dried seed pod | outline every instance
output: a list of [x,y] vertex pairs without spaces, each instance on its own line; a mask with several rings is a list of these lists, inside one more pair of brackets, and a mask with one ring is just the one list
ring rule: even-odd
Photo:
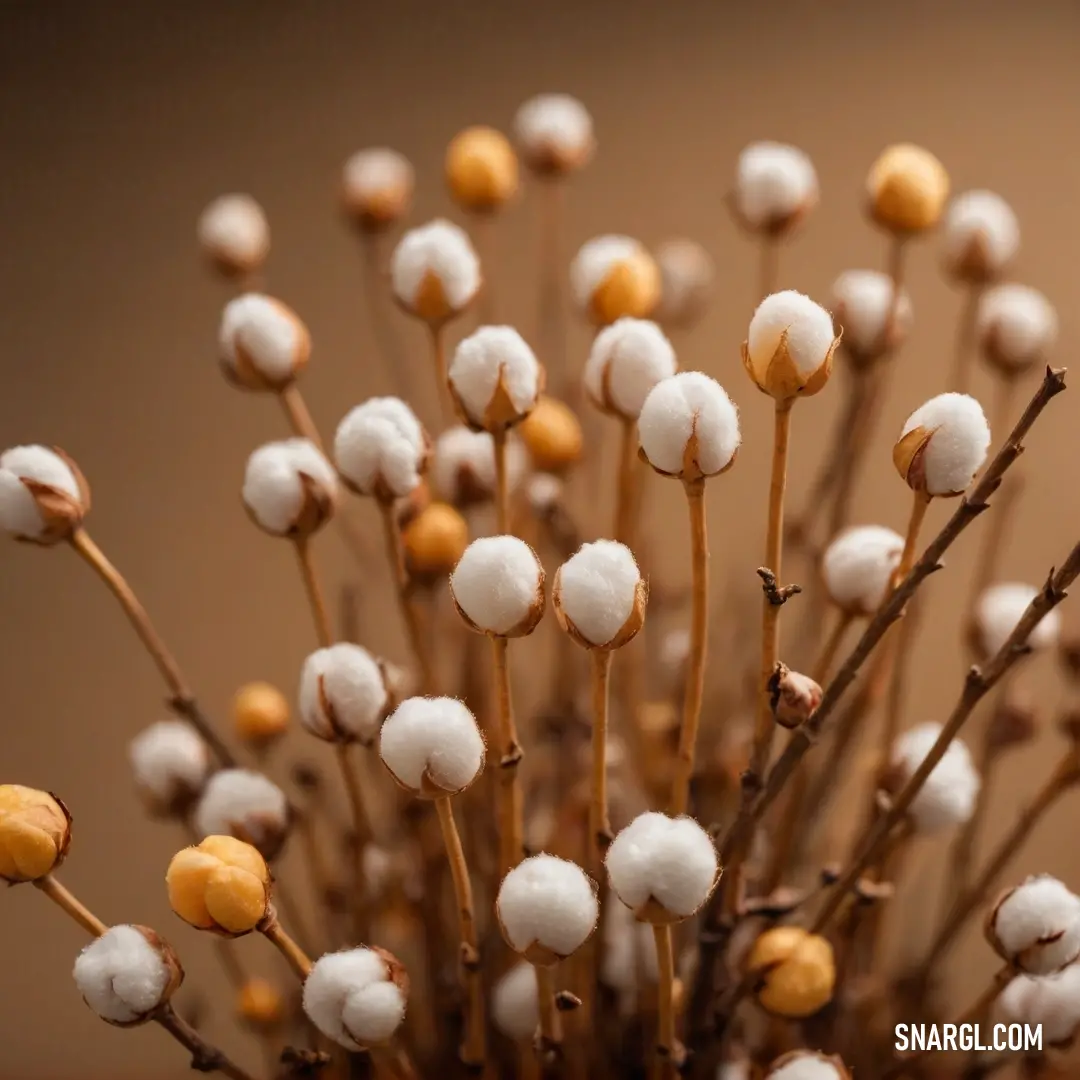
[[930,497],[953,497],[963,493],[985,461],[991,438],[990,430],[981,406],[974,398],[959,393],[946,393],[931,399],[909,416],[893,449],[893,459],[898,472],[912,490]]
[[37,445],[12,447],[0,454],[0,528],[17,539],[49,546],[68,539],[81,525],[90,508],[90,489],[77,465],[61,450]]
[[558,93],[546,93],[534,96],[520,106],[513,122],[515,141],[523,161],[535,173],[542,176],[563,176],[579,170],[591,160],[595,147],[592,117],[580,101],[570,95]]
[[866,366],[899,347],[907,338],[913,322],[913,311],[908,291],[902,288],[894,303],[894,283],[889,275],[873,270],[848,270],[839,275],[832,287],[834,324],[842,330],[841,349],[857,367]]
[[996,286],[986,292],[980,301],[976,317],[975,334],[982,356],[991,367],[1007,378],[1013,378],[1037,366],[1046,364],[1057,337],[1058,323],[1056,311],[1044,294],[1031,287],[1010,283]]
[[519,181],[517,157],[508,139],[495,129],[484,126],[474,126],[464,130],[454,137],[447,150],[445,161],[445,178],[452,197],[459,206],[470,212],[488,213],[498,210],[517,194]]
[[595,884],[576,863],[545,854],[524,859],[503,878],[496,901],[496,913],[504,938],[511,947],[532,963],[547,967],[569,956],[584,944],[595,928],[599,912]]
[[795,926],[781,926],[766,931],[755,940],[746,962],[747,971],[760,972],[761,980],[756,992],[757,1002],[770,1014],[790,1019],[801,1019],[814,1015],[832,999],[836,976],[833,948],[827,939]]
[[612,650],[622,647],[635,637],[643,627],[648,596],[648,587],[629,548],[615,541],[602,540],[583,545],[555,574],[552,592],[552,605],[560,626],[579,644],[589,649]]
[[571,288],[576,303],[595,325],[606,326],[623,317],[649,318],[659,302],[661,293],[661,280],[659,268],[644,246],[632,238],[618,235],[606,235],[591,240],[584,244],[575,257],[570,269]]
[[241,686],[234,695],[231,708],[233,728],[241,741],[256,748],[265,748],[285,734],[289,726],[290,712],[288,701],[285,696],[278,688],[267,682],[255,681]]
[[467,234],[459,227],[442,219],[437,219],[424,226],[406,232],[393,251],[390,262],[391,285],[397,302],[408,312],[433,326],[438,326],[464,311],[474,300],[481,287],[481,269],[478,257]]
[[[496,478],[493,437],[489,432],[472,430],[464,426],[455,426],[444,431],[434,443],[431,471],[431,481],[437,495],[456,507],[463,509],[490,501],[495,494]],[[515,491],[527,469],[527,455],[520,441],[512,436],[507,439],[505,450],[508,492]],[[523,422],[519,431],[529,422],[530,417]]]
[[1034,975],[1050,975],[1074,963],[1080,955],[1080,899],[1056,878],[1048,875],[1030,877],[1001,895],[988,914],[985,926],[986,939],[1000,956],[1021,971]]
[[237,995],[235,1010],[238,1018],[246,1027],[263,1032],[272,1032],[281,1028],[287,1018],[286,1003],[276,984],[261,978],[251,978],[246,980]]
[[230,301],[224,308],[219,330],[219,351],[222,370],[227,380],[235,386],[252,391],[278,392],[291,384],[308,364],[311,351],[311,341],[308,329],[296,313],[281,301],[259,293],[248,292]]
[[171,860],[166,876],[170,906],[177,915],[194,927],[227,936],[240,936],[254,930],[271,911],[270,898],[271,876],[265,861],[255,847],[232,836],[207,836],[198,845],[182,849]]
[[736,171],[736,178],[730,201],[735,218],[746,231],[771,236],[782,236],[794,229],[818,202],[818,181],[813,164],[804,152],[788,145],[765,141],[749,145],[739,155]]
[[427,433],[409,406],[396,397],[375,397],[350,410],[336,429],[333,450],[336,467],[347,487],[358,494],[384,500],[403,498],[416,491],[427,468],[431,446]]
[[484,326],[458,344],[448,372],[450,393],[463,420],[476,431],[499,432],[518,424],[535,408],[544,384],[544,373],[532,350],[516,330],[505,326]]
[[999,278],[1014,258],[1020,246],[1020,229],[1015,213],[1002,197],[987,190],[972,190],[961,194],[951,201],[943,221],[943,266],[949,276],[968,285],[981,285]]
[[315,737],[334,742],[358,742],[370,746],[378,736],[379,728],[391,703],[384,665],[359,645],[344,642],[316,650],[305,661],[300,675],[299,705],[301,725]]
[[786,728],[792,729],[801,726],[815,713],[822,699],[822,689],[819,684],[807,676],[789,669],[784,664],[779,664],[769,684],[772,711],[777,723]]
[[465,517],[451,505],[441,502],[432,502],[412,518],[402,530],[402,544],[407,568],[411,579],[427,585],[435,584],[448,576],[459,561],[469,543],[469,528]]
[[718,880],[720,871],[716,849],[710,837],[698,823],[689,817],[672,818],[659,812],[647,812],[640,815],[617,834],[606,855],[605,864],[611,888],[623,903],[642,921],[658,924],[668,924],[682,921],[692,916],[706,903]]
[[759,389],[781,402],[799,396],[812,396],[823,388],[830,375],[834,353],[839,342],[830,313],[806,296],[793,290],[786,290],[766,297],[758,306],[750,323],[747,340],[743,347],[743,361],[745,369]]
[[581,459],[583,447],[583,435],[580,421],[572,409],[565,403],[553,397],[541,395],[532,411],[518,427],[517,432],[534,468],[541,472],[561,476]]
[[71,837],[71,817],[63,803],[52,794],[19,785],[0,785],[0,879],[12,884],[40,880],[55,870],[66,857]]
[[75,962],[73,977],[86,1004],[103,1020],[118,1027],[132,1027],[148,1022],[165,1006],[183,981],[184,972],[174,951],[155,931],[140,925],[118,925],[110,928],[84,948]]
[[218,196],[209,203],[199,216],[196,229],[198,241],[204,253],[222,274],[231,278],[243,278],[259,270],[265,262],[270,246],[270,231],[266,215],[258,202],[248,194],[237,193]]
[[307,439],[293,438],[265,444],[251,454],[246,467],[242,491],[244,505],[254,523],[271,535],[280,537],[305,538],[322,528],[335,512],[339,496],[338,479],[333,467],[317,447]]
[[405,157],[393,149],[379,147],[360,150],[349,157],[342,170],[342,202],[346,214],[363,232],[376,232],[388,228],[406,216],[410,209],[415,183],[414,169]]
[[867,182],[868,212],[873,221],[888,231],[901,236],[928,230],[936,226],[942,216],[949,193],[950,183],[948,174],[941,162],[929,151],[911,144],[897,144],[887,148],[871,167]]

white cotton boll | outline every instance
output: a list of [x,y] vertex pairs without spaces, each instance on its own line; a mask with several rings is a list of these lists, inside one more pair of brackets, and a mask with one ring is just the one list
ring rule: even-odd
[[[640,446],[652,467],[662,473],[687,479],[719,474],[732,464],[741,440],[737,408],[717,381],[700,372],[682,372],[660,382],[647,397],[638,419]],[[687,463],[687,454],[692,438],[695,442],[692,462]]]
[[1043,293],[1033,287],[1009,283],[990,288],[983,296],[977,309],[975,334],[987,359],[1008,372],[1014,372],[1044,361],[1057,339],[1058,321],[1055,309]]
[[508,326],[483,326],[458,344],[447,374],[451,391],[470,424],[486,430],[500,429],[519,421],[535,408],[542,385],[542,371],[534,353],[518,332]]
[[1054,1047],[1070,1043],[1080,1028],[1080,964],[1073,963],[1058,973],[1040,977],[1020,975],[1011,980],[994,1003],[992,1019],[994,1023],[1041,1025],[1044,1047]]
[[238,193],[221,195],[211,201],[201,213],[197,223],[197,237],[201,246],[224,270],[239,271],[254,269],[264,261],[270,246],[269,224],[262,208],[251,195]]
[[326,1036],[347,1049],[355,1051],[388,1041],[400,1027],[406,1012],[406,986],[403,973],[393,969],[381,952],[369,948],[359,947],[325,955],[316,961],[304,982],[302,1006],[307,1017]]
[[666,672],[673,673],[681,673],[689,659],[691,646],[691,635],[689,629],[684,627],[679,627],[668,631],[661,640],[659,647],[659,659],[661,668]]
[[637,257],[644,250],[638,240],[623,235],[604,235],[588,241],[580,248],[571,265],[570,276],[572,293],[578,305],[584,308],[589,306],[596,291],[616,265]]
[[274,535],[287,535],[297,531],[306,532],[324,523],[332,511],[338,496],[337,475],[329,462],[317,447],[307,439],[293,438],[266,444],[252,453],[247,464],[242,491],[243,502],[254,520],[265,530]]
[[73,975],[80,994],[97,1015],[108,1022],[120,1025],[132,1025],[144,1020],[165,1002],[177,982],[175,960],[163,942],[152,943],[141,928],[130,925],[118,925],[111,928],[84,948],[75,962]]
[[913,319],[913,312],[909,294],[902,288],[896,301],[896,312],[893,318],[894,296],[894,284],[889,275],[873,270],[848,270],[840,274],[834,283],[832,291],[835,318],[842,330],[844,347],[859,358],[875,359],[882,353],[908,336]]
[[827,376],[836,338],[832,317],[828,311],[805,295],[793,290],[787,290],[766,296],[757,307],[749,325],[746,347],[746,368],[760,389],[777,397],[790,397],[800,392],[815,393]]
[[257,293],[246,293],[230,301],[224,308],[219,330],[219,345],[221,358],[228,374],[245,385],[280,388],[288,384],[306,363],[310,353],[310,340],[307,329],[292,310],[276,299]]
[[701,908],[714,888],[718,870],[718,858],[713,842],[703,828],[690,817],[672,818],[657,812],[646,812],[636,818],[616,836],[608,850],[605,863],[611,887],[624,904],[649,921],[675,921],[689,917]]
[[[909,814],[919,832],[929,834],[962,824],[969,820],[973,812],[981,781],[968,749],[962,741],[954,739],[949,745],[944,755],[931,772],[909,808]],[[892,763],[897,768],[901,782],[906,783],[922,764],[942,731],[941,724],[925,723],[911,728],[897,738],[892,751]]]
[[1021,970],[1034,975],[1050,975],[1073,963],[1080,954],[1080,899],[1061,882],[1048,874],[1030,878],[1004,895],[991,913],[987,926],[988,939],[1003,958],[1015,963]]
[[129,747],[129,755],[137,785],[164,809],[200,792],[211,766],[210,749],[197,731],[184,721],[168,720],[158,722],[148,727],[132,740]]
[[660,303],[655,313],[656,320],[665,325],[688,327],[703,314],[709,302],[716,275],[716,268],[713,259],[699,243],[689,239],[673,239],[663,243],[656,249],[655,258],[660,271],[662,283]]
[[253,845],[268,859],[276,855],[284,841],[289,822],[288,801],[283,791],[267,777],[255,771],[241,768],[223,769],[211,776],[195,809],[193,823],[201,838],[218,835],[231,836]]
[[584,369],[584,385],[591,399],[599,408],[627,419],[637,419],[649,393],[662,380],[676,373],[677,367],[675,351],[667,337],[656,323],[646,320],[624,317],[602,330],[596,337]]
[[553,603],[561,624],[572,628],[585,644],[594,647],[623,644],[640,629],[644,618],[643,580],[632,552],[623,544],[608,540],[600,540],[583,546],[557,570],[553,591]]
[[340,423],[335,433],[333,451],[337,467],[346,483],[359,494],[399,499],[415,490],[426,467],[429,450],[428,436],[410,407],[403,401],[394,397],[376,397],[368,400],[350,411]]
[[959,195],[950,203],[942,223],[944,256],[946,264],[954,273],[980,281],[1000,274],[1017,253],[1020,243],[1019,223],[1013,210],[1001,196],[987,190],[972,190]]
[[904,426],[894,452],[894,463],[910,487],[931,496],[948,496],[960,494],[966,489],[985,461],[991,438],[989,426],[980,404],[972,397],[957,393],[946,393],[931,399],[911,414]]
[[511,947],[534,962],[550,964],[575,952],[587,939],[595,928],[599,912],[599,905],[593,883],[581,868],[574,863],[546,854],[526,858],[503,878],[496,901],[496,910],[504,936]]
[[531,963],[521,962],[509,970],[495,985],[492,992],[492,1018],[497,1028],[506,1036],[517,1041],[531,1040],[539,1026],[539,1004],[536,971]]
[[534,512],[541,515],[550,513],[562,502],[565,490],[563,482],[560,478],[549,473],[534,473],[528,478],[526,493],[530,505]]
[[403,155],[392,149],[381,147],[358,150],[348,158],[342,170],[342,183],[346,201],[357,208],[369,209],[387,199],[398,200],[401,193],[410,194],[414,185],[414,168]]
[[515,139],[521,152],[530,165],[539,172],[564,172],[583,166],[591,156],[594,146],[593,121],[587,109],[578,99],[564,93],[543,93],[530,98],[517,111],[513,124]]
[[[426,225],[406,232],[393,251],[390,263],[391,284],[396,297],[402,304],[422,317],[438,319],[462,310],[474,299],[481,285],[480,262],[467,234],[459,227],[444,219],[438,219]],[[443,303],[430,309],[426,307],[422,293],[426,280],[433,280],[438,285]]]
[[60,493],[71,501],[70,526],[75,526],[89,507],[73,467],[54,450],[38,445],[12,447],[0,454],[0,527],[13,536],[33,540],[45,540],[62,524],[40,505],[31,488],[35,485],[43,485]]
[[[496,477],[493,436],[487,431],[475,431],[461,425],[446,430],[434,442],[431,470],[431,481],[437,495],[449,503],[460,506],[485,501],[493,496],[496,484]],[[517,438],[508,438],[505,451],[508,492],[513,492],[518,487],[528,467],[528,452]]]
[[843,530],[827,547],[822,558],[821,571],[824,584],[831,601],[845,613],[855,616],[867,616],[873,614],[884,600],[894,571],[899,562],[904,546],[904,539],[893,530],[880,526],[854,526]]
[[765,1080],[850,1080],[850,1074],[842,1064],[839,1058],[826,1056],[818,1052],[800,1050],[790,1052],[771,1064],[765,1074]]
[[305,660],[301,673],[299,691],[299,709],[301,724],[311,733],[325,740],[358,741],[366,745],[372,743],[378,734],[379,725],[390,699],[382,666],[366,649],[351,643],[339,643],[315,651]]
[[786,226],[817,202],[818,183],[814,166],[806,154],[792,146],[766,141],[752,144],[744,149],[738,158],[733,196],[738,213],[750,229],[765,231]]
[[608,904],[605,910],[603,926],[603,951],[600,976],[604,984],[628,996],[635,993],[642,978],[652,983],[658,982],[659,966],[652,926],[636,919],[633,913],[624,904]]
[[455,603],[467,621],[483,633],[511,636],[531,632],[542,614],[544,573],[533,549],[523,541],[513,536],[482,537],[469,544],[450,577],[450,587]]
[[[991,586],[982,592],[976,603],[974,621],[980,645],[986,657],[992,657],[1003,647],[1030,604],[1041,591],[1034,586],[1020,583],[1004,583]],[[1060,613],[1055,608],[1045,615],[1028,637],[1027,642],[1031,648],[1040,649],[1052,647],[1059,637],[1061,625]]]
[[379,753],[384,763],[399,783],[415,793],[435,796],[458,793],[467,787],[482,773],[485,757],[485,745],[474,715],[460,700],[447,697],[413,697],[401,703],[382,725],[379,740]]

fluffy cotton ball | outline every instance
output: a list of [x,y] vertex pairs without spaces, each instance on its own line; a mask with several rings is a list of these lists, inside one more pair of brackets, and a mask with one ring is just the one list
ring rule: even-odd
[[414,792],[439,795],[457,793],[470,785],[482,771],[485,758],[485,745],[474,715],[460,700],[447,697],[415,697],[402,702],[381,726],[379,752],[388,769],[401,784]]
[[822,559],[821,574],[830,600],[846,613],[858,616],[872,615],[884,600],[904,546],[903,538],[893,530],[880,526],[856,526],[844,530],[827,546]]
[[[489,432],[471,430],[463,425],[446,429],[435,441],[431,469],[431,481],[437,494],[451,504],[464,506],[490,499],[495,492],[496,478],[493,437]],[[528,455],[523,445],[515,437],[506,441],[505,454],[508,492],[516,489],[527,469]]]
[[[964,823],[971,817],[981,782],[966,745],[955,738],[949,745],[944,755],[931,772],[909,808],[909,813],[920,833],[931,833]],[[943,729],[939,724],[925,723],[912,728],[897,738],[892,751],[892,762],[898,771],[901,782],[906,783],[926,758]]]
[[993,1019],[995,1023],[1041,1025],[1044,1045],[1052,1047],[1069,1043],[1080,1029],[1080,964],[1073,963],[1059,973],[1043,977],[1017,976],[1006,987],[995,1003]]
[[200,735],[187,722],[176,720],[159,721],[148,727],[130,742],[129,754],[137,785],[161,808],[167,808],[183,802],[197,794],[204,784],[211,765],[209,749]]
[[599,907],[594,885],[582,869],[574,863],[546,854],[526,858],[510,871],[501,882],[496,902],[496,910],[505,939],[517,952],[551,963],[576,951],[591,934],[597,922]]
[[481,632],[511,636],[532,630],[542,613],[544,573],[533,549],[523,541],[513,536],[493,536],[476,539],[469,545],[450,578],[450,586],[454,601],[466,619]]
[[794,147],[773,142],[759,142],[746,147],[738,157],[733,198],[739,215],[750,229],[766,231],[784,228],[814,204],[818,196],[818,180],[812,163],[806,154]]
[[238,273],[252,270],[264,261],[270,246],[269,226],[263,209],[251,195],[238,193],[222,195],[212,200],[201,213],[197,223],[197,236],[199,244],[224,271]]
[[538,172],[566,172],[584,165],[592,155],[594,145],[593,120],[585,107],[577,98],[561,93],[544,93],[530,98],[516,112],[513,127],[516,141],[525,160]]
[[950,204],[943,219],[943,247],[946,266],[958,276],[982,281],[1000,274],[1017,253],[1020,242],[1019,223],[1013,210],[1001,196],[987,190],[973,190],[958,195]]
[[832,291],[835,318],[842,329],[844,347],[858,358],[874,359],[891,346],[906,338],[911,326],[913,315],[909,294],[903,288],[896,299],[894,316],[894,284],[889,275],[873,270],[848,270],[840,274],[834,283]]
[[376,397],[368,400],[350,411],[340,423],[335,433],[333,453],[339,471],[347,484],[359,494],[391,498],[398,498],[409,494],[418,486],[427,462],[429,447],[428,436],[414,413],[404,401],[394,397]]
[[974,398],[958,393],[946,393],[931,399],[909,416],[894,450],[894,460],[901,474],[912,488],[932,496],[948,496],[960,494],[967,488],[985,460],[992,435],[981,406]]
[[387,225],[403,216],[411,199],[414,186],[414,169],[405,157],[393,149],[378,147],[360,150],[349,157],[342,170],[342,192],[346,208],[368,227],[379,227]]
[[662,283],[661,300],[654,317],[662,324],[687,326],[692,323],[704,312],[710,297],[715,277],[715,265],[713,259],[701,245],[690,239],[674,239],[662,243],[656,250],[656,261],[660,271]]
[[590,646],[603,647],[619,639],[620,645],[639,629],[643,620],[643,583],[639,569],[630,548],[616,541],[600,540],[583,546],[557,570],[553,591],[553,602],[562,622],[567,621]]
[[850,1080],[850,1075],[838,1057],[827,1057],[823,1054],[811,1051],[797,1050],[784,1055],[771,1064],[765,1074],[765,1080]]
[[484,326],[459,343],[447,373],[452,393],[470,424],[488,430],[500,429],[519,421],[535,407],[543,382],[542,370],[532,350],[517,331],[508,326]]
[[718,858],[713,842],[703,828],[690,817],[672,818],[657,812],[646,812],[636,818],[616,836],[608,851],[605,862],[611,887],[625,905],[651,921],[650,900],[659,906],[667,918],[681,919],[691,916],[704,904],[712,890],[718,873]]
[[38,445],[12,447],[0,454],[0,528],[12,535],[24,539],[46,542],[64,538],[78,525],[89,508],[89,500],[72,465],[54,450]]
[[1030,878],[1004,895],[998,902],[988,921],[987,929],[989,941],[1004,959],[1014,962],[1021,970],[1034,975],[1050,975],[1073,963],[1080,955],[1080,899],[1058,880],[1047,874]]
[[[741,440],[737,408],[717,381],[700,372],[683,372],[657,383],[646,399],[638,419],[640,447],[653,468],[663,473],[688,479],[719,474],[731,465]],[[692,462],[687,470],[687,451],[692,438],[695,442]]]
[[492,992],[492,1018],[497,1028],[506,1036],[517,1041],[531,1040],[539,1025],[539,1006],[536,970],[531,963],[521,962],[509,970],[495,985]]
[[379,724],[390,699],[381,665],[366,649],[351,643],[339,643],[319,650],[307,656],[301,672],[299,694],[300,720],[305,729],[320,738],[327,740],[359,741],[369,745],[378,734]]
[[638,920],[626,905],[615,903],[605,907],[603,926],[603,955],[600,975],[604,984],[627,996],[634,995],[642,979],[655,983],[660,976],[653,927]]
[[218,771],[208,781],[195,811],[193,824],[201,836],[231,836],[251,844],[269,859],[279,850],[288,826],[289,816],[288,800],[281,789],[265,776],[252,770],[233,768]]
[[749,325],[745,356],[747,370],[760,389],[778,398],[792,397],[799,393],[816,393],[828,376],[836,338],[832,317],[825,309],[806,296],[792,289],[768,295],[758,306]]
[[649,317],[659,301],[661,289],[660,271],[650,254],[637,240],[621,235],[604,235],[586,242],[579,250],[570,267],[571,290],[576,303],[599,324],[606,325],[623,316]]
[[529,478],[527,485],[526,494],[530,505],[535,512],[542,515],[549,514],[561,504],[564,496],[565,490],[563,481],[558,477],[548,473],[534,473]]
[[316,961],[304,982],[302,1003],[305,1014],[323,1034],[345,1048],[354,1051],[387,1042],[400,1026],[405,1016],[407,987],[403,974],[394,970],[381,952],[364,946],[325,955]]
[[570,272],[571,288],[576,302],[582,307],[588,307],[596,290],[611,273],[613,268],[634,258],[644,250],[640,242],[630,237],[621,235],[604,235],[588,241],[580,248],[571,265]]
[[1010,283],[996,286],[985,293],[979,304],[976,319],[976,336],[988,360],[1012,373],[1044,361],[1056,341],[1058,326],[1056,311],[1043,293],[1028,286]]
[[219,344],[221,360],[230,377],[252,388],[280,389],[291,382],[309,359],[311,344],[307,329],[295,312],[278,300],[258,293],[246,293],[229,302],[224,309],[219,330]]
[[657,324],[646,320],[624,317],[602,330],[595,339],[584,369],[584,385],[591,399],[598,407],[628,419],[637,419],[649,392],[662,380],[676,373],[677,367],[675,352],[669,340]]
[[[460,227],[439,218],[425,226],[407,232],[393,251],[390,263],[391,284],[396,297],[407,308],[424,318],[438,320],[461,310],[473,300],[481,285],[480,262],[467,234]],[[426,285],[435,284],[440,295],[434,300],[425,296]]]
[[118,925],[111,928],[84,948],[75,962],[73,975],[80,993],[92,1010],[105,1021],[121,1025],[135,1024],[147,1019],[153,1011],[163,1005],[179,981],[179,971],[171,951],[159,940],[150,940],[143,929],[132,925]]
[[331,514],[338,497],[337,475],[329,462],[317,447],[307,439],[293,438],[266,444],[252,453],[247,464],[242,491],[243,502],[254,519],[263,529],[274,535],[288,535],[295,532],[308,532],[322,524]]
[[[1003,583],[988,587],[978,598],[974,614],[974,620],[980,646],[987,657],[993,656],[1003,647],[1031,602],[1041,592],[1035,586],[1019,583]],[[1059,612],[1055,609],[1046,614],[1028,637],[1028,645],[1037,649],[1050,647],[1055,644],[1060,632],[1061,621]]]

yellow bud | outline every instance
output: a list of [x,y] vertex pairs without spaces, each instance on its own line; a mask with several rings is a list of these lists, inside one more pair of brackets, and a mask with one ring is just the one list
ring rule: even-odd
[[285,1017],[285,1001],[274,984],[266,980],[258,978],[251,978],[246,981],[238,993],[236,1003],[236,1011],[239,1018],[252,1027],[262,1029],[272,1029],[280,1025]]
[[898,144],[885,149],[871,168],[867,184],[870,217],[885,229],[897,233],[913,233],[933,228],[941,218],[948,198],[950,183],[948,174],[941,162],[929,151],[911,144]]
[[280,690],[268,683],[256,681],[240,687],[233,698],[232,711],[234,729],[241,740],[249,744],[264,745],[274,741],[286,732],[290,718],[290,708],[287,700]]
[[594,291],[590,300],[589,313],[595,323],[602,326],[610,325],[622,317],[649,318],[660,301],[662,282],[660,271],[652,257],[643,249],[614,264]]
[[196,846],[183,849],[174,856],[167,871],[166,880],[170,904],[177,915],[196,928],[214,931],[229,936],[238,936],[252,931],[269,913],[271,876],[264,859],[253,846],[229,836],[209,836]]
[[767,1011],[777,1016],[794,1019],[809,1017],[825,1006],[832,998],[836,975],[833,948],[826,938],[793,926],[782,926],[767,931],[757,938],[747,960],[747,969],[762,972],[762,987],[757,993],[758,1003]]
[[410,520],[401,534],[408,570],[419,579],[428,580],[445,577],[453,570],[469,543],[469,529],[465,518],[450,505],[440,502],[432,502]]
[[70,841],[70,816],[61,802],[49,793],[18,785],[0,785],[0,879],[15,883],[39,880],[54,870],[64,860]]
[[539,471],[560,475],[577,463],[581,456],[583,445],[583,436],[580,421],[572,409],[562,401],[548,396],[541,396],[532,412],[519,426],[518,432],[530,455],[534,468]]
[[489,127],[479,126],[468,128],[458,134],[449,144],[445,161],[445,175],[451,193],[456,202],[467,210],[489,212],[499,208],[517,193],[518,185],[518,161],[510,142],[499,132]]

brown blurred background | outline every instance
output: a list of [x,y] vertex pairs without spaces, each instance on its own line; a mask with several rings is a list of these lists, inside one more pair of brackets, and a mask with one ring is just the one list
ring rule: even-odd
[[[762,533],[770,409],[743,376],[737,353],[753,301],[752,250],[727,219],[722,201],[739,149],[759,137],[790,141],[809,152],[819,171],[823,202],[782,262],[782,281],[822,299],[840,269],[883,264],[883,242],[859,216],[864,170],[888,141],[920,141],[945,160],[957,189],[985,185],[1012,201],[1024,229],[1016,276],[1045,290],[1060,309],[1063,364],[1080,329],[1074,296],[1079,239],[1080,11],[1073,0],[869,3],[583,0],[357,3],[3,3],[0,36],[2,202],[0,206],[0,443],[57,442],[78,459],[94,486],[93,533],[134,582],[208,707],[220,716],[239,682],[268,677],[293,695],[300,661],[314,642],[289,548],[254,532],[237,498],[246,454],[284,429],[274,403],[228,389],[215,367],[215,328],[226,291],[199,265],[193,227],[200,208],[220,191],[249,190],[266,206],[274,236],[267,283],[310,323],[316,352],[303,386],[324,432],[363,396],[390,388],[362,314],[359,250],[335,211],[337,171],[349,152],[372,143],[396,146],[415,163],[420,181],[414,221],[450,212],[439,169],[447,139],[470,122],[507,126],[519,102],[543,89],[578,94],[595,116],[600,153],[573,187],[567,232],[570,248],[597,232],[626,231],[651,244],[678,233],[701,239],[719,262],[717,302],[704,323],[680,345],[682,363],[717,375],[743,408],[744,448],[736,468],[709,489],[715,566],[756,566]],[[194,985],[219,982],[208,944],[179,924],[165,904],[163,868],[181,836],[146,821],[132,794],[125,755],[128,738],[164,712],[155,673],[104,590],[69,553],[9,545],[0,557],[2,778],[56,790],[74,809],[77,839],[63,879],[108,921],[140,921],[162,928],[180,949]],[[0,1076],[16,1079],[184,1073],[181,1052],[156,1031],[116,1032],[81,1004],[69,974],[82,935],[31,888],[0,895]],[[916,330],[900,357],[857,517],[902,528],[909,504],[889,461],[888,444],[909,410],[944,387],[959,302],[942,280],[932,239],[911,253]],[[1080,447],[1077,399],[1056,402],[1030,441],[1022,515],[1003,561],[1008,578],[1037,581],[1080,535],[1073,469]],[[959,687],[958,617],[974,538],[968,535],[930,586],[909,717],[939,719]],[[500,222],[499,316],[533,334],[535,229],[527,198]],[[1060,807],[1016,870],[1046,869],[1080,885],[1075,802]],[[798,494],[817,463],[840,396],[833,387],[796,410],[792,489]],[[1026,798],[1053,751],[1051,734],[1016,760],[994,803],[997,826]],[[685,564],[679,492],[655,483],[656,534]],[[1024,677],[1049,715],[1061,692],[1056,673],[1042,660]],[[328,582],[343,582],[350,566],[336,534],[321,542]],[[960,955],[974,982],[995,966],[974,936]],[[255,1048],[219,1017],[208,1031],[247,1060]],[[282,975],[259,942],[243,941],[243,955]],[[384,585],[368,585],[366,618],[388,605]],[[930,876],[921,877],[904,910],[925,910]],[[352,516],[376,537],[370,506],[351,505]],[[424,338],[403,320],[397,325],[419,356]],[[403,660],[400,641],[379,637],[378,647]],[[586,335],[575,329],[572,360],[583,359]]]

